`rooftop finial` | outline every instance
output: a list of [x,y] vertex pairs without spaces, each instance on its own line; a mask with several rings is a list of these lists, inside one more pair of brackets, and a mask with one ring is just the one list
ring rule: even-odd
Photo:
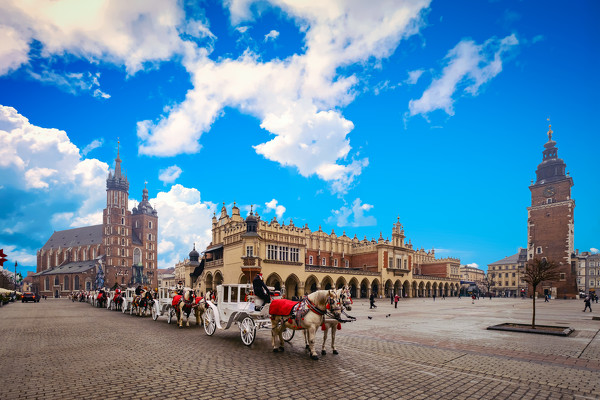
[[253,204],[251,204],[251,208],[250,215],[254,214],[253,213]]
[[[552,134],[553,132],[551,128],[551,124],[549,124],[549,129],[547,135],[548,133],[548,141],[552,141]],[[550,118],[547,118],[547,121],[550,122]]]

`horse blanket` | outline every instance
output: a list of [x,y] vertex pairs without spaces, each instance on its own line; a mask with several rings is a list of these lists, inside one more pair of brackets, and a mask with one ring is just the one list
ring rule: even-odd
[[294,306],[299,302],[285,299],[276,299],[271,302],[269,309],[269,312],[271,315],[286,316],[290,315]]

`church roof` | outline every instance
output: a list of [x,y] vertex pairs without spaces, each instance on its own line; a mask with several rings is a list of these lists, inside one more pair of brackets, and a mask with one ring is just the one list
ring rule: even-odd
[[42,248],[41,250],[48,250],[52,249],[73,247],[102,244],[103,225],[95,225],[90,226],[59,231],[55,231]]
[[72,262],[40,272],[36,276],[50,275],[55,274],[61,274],[82,273],[94,268],[99,265],[97,258],[93,260],[88,260],[82,261]]

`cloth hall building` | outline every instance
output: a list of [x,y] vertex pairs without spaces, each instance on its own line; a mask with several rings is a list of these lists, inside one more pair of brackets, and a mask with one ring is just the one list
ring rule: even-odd
[[122,174],[120,157],[117,149],[114,173],[110,171],[106,182],[106,207],[103,211],[103,224],[59,231],[55,231],[45,244],[37,253],[37,273],[33,276],[34,284],[41,294],[54,297],[67,295],[73,291],[95,289],[100,276],[104,287],[125,286],[139,284],[157,287],[157,249],[158,215],[149,202],[147,188],[143,189],[142,200],[131,212],[129,208],[129,183],[127,177]]
[[[347,236],[344,231],[339,237],[333,230],[329,235],[320,228],[312,232],[307,226],[297,228],[291,220],[287,226],[274,218],[268,223],[252,212],[244,219],[235,203],[229,215],[224,203],[219,218],[215,215],[212,220],[212,242],[207,248],[202,262],[203,272],[192,284],[204,290],[215,289],[217,284],[250,283],[258,272],[262,273],[267,285],[284,290],[287,298],[299,297],[320,289],[338,288],[348,284],[354,297],[369,297],[372,292],[378,297],[398,294],[403,297],[453,296],[458,294],[460,283],[460,260],[455,258],[436,259],[434,250],[414,249],[410,240],[406,241],[404,229],[399,220],[393,224],[391,240],[381,237],[370,240]],[[195,273],[190,273],[192,279]]]

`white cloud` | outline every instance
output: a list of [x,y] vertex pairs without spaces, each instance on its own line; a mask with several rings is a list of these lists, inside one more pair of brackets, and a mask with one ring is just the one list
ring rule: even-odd
[[77,226],[101,223],[101,210],[105,202],[105,192],[99,188],[104,188],[109,165],[94,159],[82,159],[79,150],[68,138],[66,132],[56,129],[38,127],[29,123],[28,119],[21,115],[14,108],[0,105],[0,174],[3,178],[2,196],[10,196],[11,202],[5,205],[5,212],[0,218],[0,225],[11,228],[6,232],[16,238],[23,237],[29,238],[22,245],[26,247],[39,245],[37,241],[46,241],[53,228],[58,230]]
[[415,85],[423,73],[425,71],[422,69],[418,69],[420,70],[409,71],[408,73],[408,77],[405,83],[413,85],[414,83]]
[[274,41],[279,35],[279,32],[275,30],[271,30],[268,34],[265,35],[264,40],[266,42],[270,40]]
[[104,142],[103,139],[94,139],[93,141],[82,149],[81,153],[85,156],[90,152],[93,150],[102,146]]
[[598,254],[596,253],[600,252],[600,250],[596,248],[590,248],[590,252],[593,252],[591,253]]
[[132,74],[141,69],[143,64],[147,62],[168,60],[175,54],[182,53],[187,45],[180,38],[178,28],[188,34],[206,38],[210,33],[201,21],[185,21],[185,14],[177,0],[113,1],[89,1],[67,0],[58,1],[30,0],[28,1],[3,2],[0,14],[0,75],[16,68],[28,61],[29,43],[39,41],[42,46],[42,55],[46,57],[68,53],[91,60],[101,60],[125,65],[128,73]]
[[151,204],[156,207],[159,217],[158,223],[159,231],[158,238],[159,268],[173,267],[176,263],[187,257],[195,242],[197,251],[203,251],[212,240],[212,215],[216,208],[216,204],[201,201],[200,193],[197,189],[189,188],[177,184],[172,186],[168,192],[159,192],[155,198],[150,200]]
[[265,211],[267,213],[275,209],[275,213],[278,219],[281,219],[286,210],[285,206],[279,205],[278,206],[278,201],[275,199],[273,199],[269,202],[265,203],[266,208]]
[[38,73],[29,68],[28,72],[31,77],[43,83],[52,84],[65,91],[72,94],[79,94],[85,92],[89,92],[95,97],[107,99],[111,97],[109,94],[103,92],[100,88],[99,77],[100,79],[100,73],[93,74],[89,72],[81,73],[76,73],[72,72],[66,73],[59,73],[44,65]]
[[372,226],[376,225],[376,221],[375,217],[365,215],[365,213],[371,210],[374,206],[366,203],[362,205],[360,198],[356,198],[350,207],[344,206],[337,210],[332,210],[332,215],[328,218],[327,222],[336,224],[339,227],[352,226],[350,227]]
[[159,180],[163,182],[163,184],[172,183],[181,175],[182,171],[182,169],[176,165],[174,165],[159,171]]
[[479,268],[479,265],[476,263],[468,263],[470,264],[466,264],[466,266],[475,268]]
[[502,54],[508,52],[519,43],[514,34],[500,40],[493,38],[480,45],[471,40],[463,40],[446,54],[447,65],[443,69],[441,77],[433,80],[430,86],[425,90],[420,99],[409,101],[409,115],[424,114],[440,109],[445,111],[449,115],[454,115],[453,105],[454,101],[453,97],[459,86],[464,87],[463,93],[476,96],[481,85],[487,82],[502,71]]
[[[302,176],[315,175],[331,183],[333,190],[345,192],[368,163],[367,159],[347,161],[352,149],[347,136],[355,125],[343,117],[339,109],[353,100],[355,87],[359,82],[357,75],[340,75],[340,67],[360,63],[365,66],[370,62],[387,57],[393,53],[401,39],[417,32],[421,22],[421,12],[429,5],[429,0],[383,1],[376,7],[361,1],[350,2],[340,0],[307,4],[288,0],[270,0],[270,4],[279,8],[291,18],[305,35],[304,54],[297,53],[283,60],[278,59],[262,62],[261,57],[249,50],[236,59],[210,60],[202,50],[185,52],[184,65],[192,76],[193,89],[188,92],[183,102],[168,109],[167,114],[154,121],[139,121],[140,154],[164,156],[198,152],[201,148],[198,142],[203,132],[207,132],[225,107],[234,107],[261,120],[261,127],[274,135],[273,140],[254,146],[257,153],[284,166],[295,167]],[[251,0],[229,0],[227,4],[233,24],[246,28],[244,22],[253,20]]]

